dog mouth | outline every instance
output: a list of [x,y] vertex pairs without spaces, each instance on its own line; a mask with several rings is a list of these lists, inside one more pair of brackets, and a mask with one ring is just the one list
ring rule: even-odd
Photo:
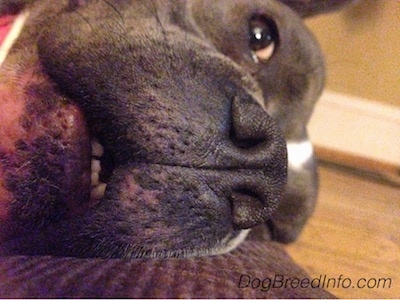
[[[93,109],[87,110],[65,98],[46,77],[42,78],[29,77],[28,83],[14,100],[16,106],[19,102],[18,117],[12,120],[5,118],[3,124],[10,123],[15,137],[6,136],[2,140],[0,177],[11,196],[0,197],[0,202],[9,208],[4,218],[19,220],[27,231],[34,227],[39,228],[51,223],[58,224],[61,220],[88,219],[86,226],[93,229],[81,228],[89,236],[104,229],[91,226],[107,227],[107,218],[115,224],[115,236],[109,237],[111,243],[147,245],[157,253],[163,253],[164,249],[172,249],[170,253],[179,253],[180,249],[201,249],[205,254],[224,253],[246,237],[243,231],[265,221],[276,209],[286,182],[286,148],[283,136],[277,126],[259,105],[246,93],[235,95],[229,100],[225,93],[215,98],[209,109],[195,96],[190,100],[182,98],[180,107],[173,101],[149,101],[157,99],[147,95],[133,95],[135,100],[147,101],[145,105],[135,107],[130,113],[128,118],[124,118],[124,112],[114,108],[109,110],[101,109],[104,114],[100,119],[93,119]],[[198,95],[204,95],[206,87],[199,87]],[[121,119],[128,120],[128,126],[120,126]],[[249,130],[246,124],[252,124],[253,129]]]
[[[215,249],[219,253],[244,237],[243,231],[267,220],[276,209],[286,184],[287,162],[284,137],[274,120],[262,108],[246,75],[228,60],[210,52],[199,54],[199,61],[192,65],[192,50],[185,47],[178,49],[181,59],[172,62],[160,52],[157,63],[149,53],[158,52],[146,49],[125,55],[134,58],[121,64],[118,56],[94,52],[96,64],[88,64],[84,56],[53,55],[64,51],[62,47],[54,51],[50,35],[39,50],[39,59],[33,66],[23,67],[18,79],[19,89],[13,102],[21,104],[22,115],[15,120],[23,133],[18,133],[10,141],[11,145],[0,158],[0,179],[5,177],[7,190],[12,193],[14,201],[0,200],[11,207],[9,215],[29,227],[41,227],[67,219],[71,221],[81,218],[88,220],[82,230],[90,238],[101,232],[107,232],[110,243],[124,245],[148,245],[152,249]],[[153,62],[155,70],[142,64],[142,60]],[[165,69],[168,64],[183,72]],[[108,232],[108,221],[112,223],[113,233]],[[98,237],[101,244],[105,237]],[[130,45],[125,51],[133,51]]]
[[90,198],[95,201],[97,201],[103,198],[107,187],[107,181],[111,173],[113,168],[112,163],[109,163],[105,160],[104,149],[103,145],[99,142],[97,138],[91,138],[91,173],[90,177],[91,181],[91,189]]
[[[187,166],[146,162],[131,162],[122,166],[115,163],[112,156],[97,138],[91,138],[91,204],[100,207],[105,203],[113,203],[133,218],[145,228],[152,228],[142,241],[137,236],[142,230],[128,226],[121,229],[125,231],[130,231],[136,243],[151,245],[151,250],[142,251],[134,255],[149,257],[215,255],[226,253],[232,250],[246,238],[250,228],[265,221],[276,209],[281,194],[282,182],[276,183],[270,181],[270,171],[264,167],[242,168],[235,167]],[[205,224],[211,229],[196,231]],[[185,237],[184,241],[175,238],[177,233]],[[199,232],[209,237],[209,241],[204,241]],[[165,242],[173,240],[173,246]]]
[[[122,185],[123,189],[117,188],[118,197],[115,192],[110,193],[109,197],[127,199],[137,193],[137,187],[131,188],[134,184],[143,189],[151,192],[154,187],[155,195],[162,190],[172,191],[174,187],[168,187],[168,181],[172,180],[172,185],[177,185],[183,187],[175,196],[179,198],[188,191],[193,192],[191,198],[201,199],[207,192],[194,192],[198,186],[204,186],[219,200],[224,198],[229,205],[229,213],[232,217],[235,229],[248,229],[265,220],[265,216],[275,210],[280,194],[274,186],[271,191],[270,187],[282,183],[271,182],[270,175],[271,170],[265,166],[245,168],[224,166],[195,166],[181,165],[172,163],[132,162],[122,166],[116,165],[112,156],[100,142],[97,138],[91,138],[91,153],[90,176],[91,187],[90,198],[90,203],[96,203],[105,198],[108,186],[114,191],[116,186]],[[165,176],[161,175],[153,184],[142,180],[142,176],[148,176],[151,180],[164,172],[169,174]],[[195,174],[193,179],[188,180],[192,175],[188,174]],[[197,183],[196,178],[202,178]],[[161,183],[162,188],[156,187]],[[180,178],[186,177],[186,181]]]

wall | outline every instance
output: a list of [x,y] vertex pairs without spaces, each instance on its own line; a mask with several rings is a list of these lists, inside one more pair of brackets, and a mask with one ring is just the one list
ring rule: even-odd
[[400,0],[360,0],[359,2],[336,13],[314,17],[305,21],[317,37],[325,54],[327,63],[327,88],[317,105],[309,126],[310,138],[314,145],[318,156],[321,160],[335,163],[379,174],[400,185]]
[[362,0],[357,3],[333,14],[317,16],[307,20],[307,24],[317,37],[326,55],[328,74],[327,88],[338,92],[352,95],[400,107],[400,1],[394,0]]

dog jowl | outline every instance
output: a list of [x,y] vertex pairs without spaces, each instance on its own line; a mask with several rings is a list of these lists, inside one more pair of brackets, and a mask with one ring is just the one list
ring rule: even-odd
[[[314,207],[317,188],[317,178],[312,150],[307,138],[306,125],[323,85],[324,69],[319,47],[300,19],[302,14],[277,1],[72,1],[36,0],[24,5],[6,1],[0,8],[2,14],[20,12],[24,18],[21,32],[0,69],[1,130],[0,135],[0,225],[1,252],[11,254],[46,254],[88,257],[123,257],[201,255],[223,253],[232,249],[245,238],[250,228],[258,225],[268,229],[272,238],[286,242],[297,236]],[[302,157],[293,156],[292,149],[306,150]]]

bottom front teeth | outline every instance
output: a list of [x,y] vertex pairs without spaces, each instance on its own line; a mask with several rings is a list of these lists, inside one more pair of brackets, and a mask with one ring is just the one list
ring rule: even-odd
[[104,197],[105,191],[107,184],[102,182],[99,180],[101,169],[101,161],[95,158],[101,158],[104,153],[104,148],[99,142],[97,139],[92,139],[91,146],[92,144],[92,150],[91,173],[91,198],[94,199],[98,200]]
[[96,138],[93,138],[91,141],[92,156],[97,157],[102,157],[104,153],[104,148]]
[[106,191],[107,184],[103,183],[99,183],[98,185],[94,186],[92,186],[91,191],[91,199],[95,199],[98,200],[103,198],[105,194],[105,189]]

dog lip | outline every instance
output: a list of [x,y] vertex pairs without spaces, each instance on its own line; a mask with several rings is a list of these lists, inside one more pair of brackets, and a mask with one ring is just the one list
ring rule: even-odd
[[[265,215],[270,213],[273,208],[269,205],[274,205],[282,195],[283,188],[286,182],[275,177],[277,171],[283,179],[286,169],[272,171],[264,167],[252,168],[227,167],[191,166],[172,164],[146,163],[135,162],[134,163],[117,167],[115,180],[110,180],[112,185],[119,186],[123,181],[127,179],[126,175],[131,174],[141,174],[152,177],[159,173],[163,173],[167,169],[171,168],[178,177],[171,177],[172,181],[162,176],[160,178],[166,179],[165,183],[175,185],[185,185],[187,181],[191,181],[191,186],[194,182],[200,186],[205,185],[221,197],[226,198],[232,205],[232,212],[235,216],[233,221],[236,229],[246,229],[254,226],[255,224],[265,220]],[[201,180],[192,180],[191,175]],[[122,178],[118,174],[125,174]],[[249,215],[253,215],[249,222]],[[183,183],[179,178],[184,179]],[[166,172],[171,175],[170,171]]]
[[138,162],[134,161],[133,165],[138,164],[156,166],[174,167],[198,170],[211,171],[232,171],[249,170],[247,171],[254,170],[264,170],[265,168],[264,166],[256,167],[247,167],[227,166],[198,166],[174,164],[160,163],[142,162]]
[[[268,170],[260,168],[250,170],[241,168],[225,168],[205,166],[199,167],[170,164],[158,164],[133,162],[128,164],[117,166],[110,177],[104,199],[98,208],[102,211],[108,209],[105,204],[110,203],[131,215],[132,220],[143,225],[156,223],[153,228],[158,230],[156,235],[150,231],[144,236],[137,237],[150,241],[154,249],[163,249],[168,246],[163,242],[176,233],[175,228],[182,230],[182,224],[186,224],[187,235],[184,240],[177,242],[176,249],[190,248],[190,241],[198,241],[201,246],[209,247],[209,241],[203,240],[201,235],[196,234],[199,225],[207,224],[209,232],[218,239],[223,238],[226,233],[250,228],[267,220],[277,208],[278,203],[283,191],[283,181]],[[157,236],[164,236],[164,240],[159,240]],[[144,211],[153,213],[139,213]],[[125,225],[129,227],[136,225]]]

